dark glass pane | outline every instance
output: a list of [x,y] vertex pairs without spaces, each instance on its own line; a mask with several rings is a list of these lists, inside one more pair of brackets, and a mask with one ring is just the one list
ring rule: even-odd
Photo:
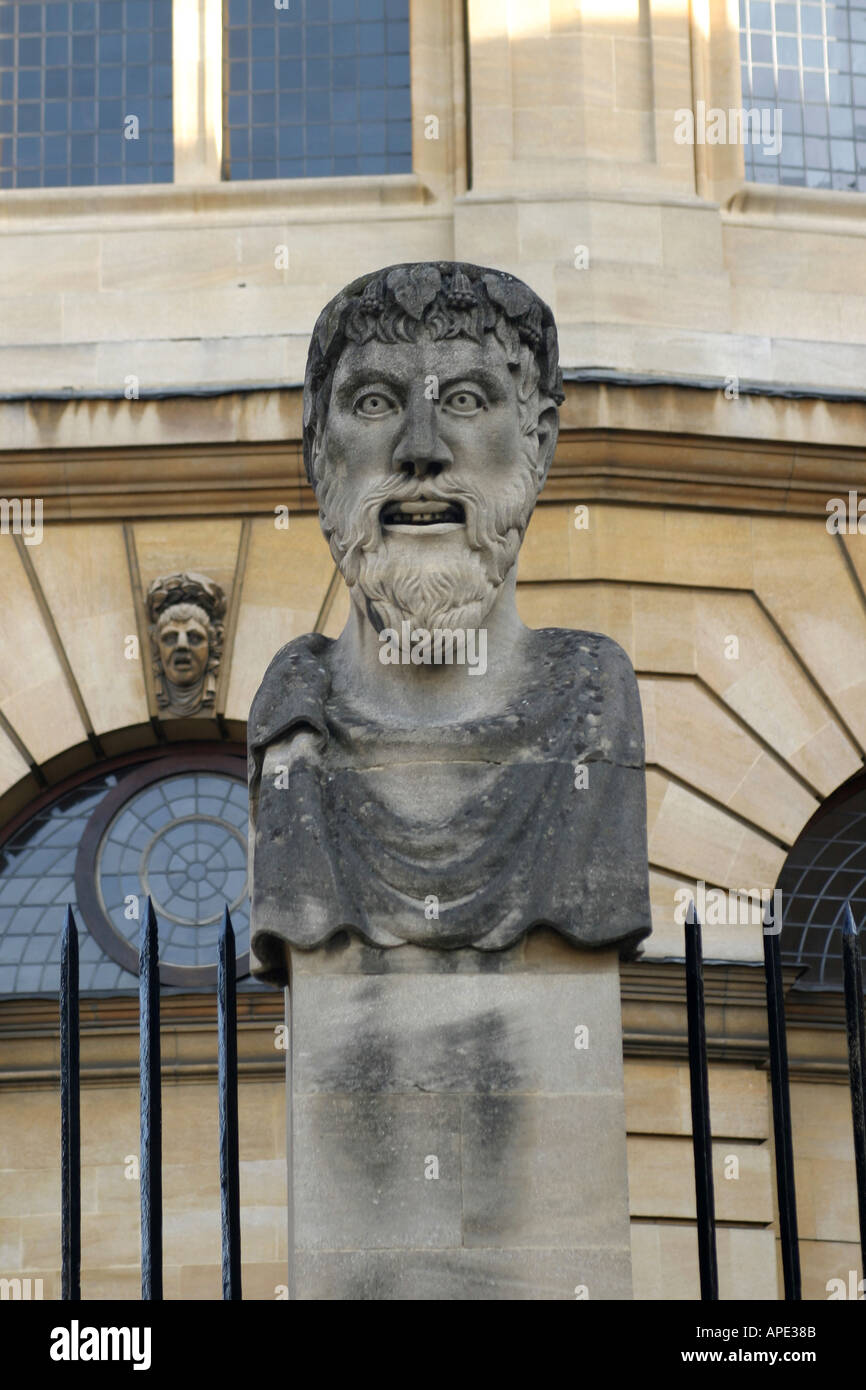
[[101,67],[98,72],[98,95],[102,98],[123,96],[123,71],[118,67]]
[[300,60],[284,60],[279,63],[278,70],[278,90],[283,91],[301,88],[303,84],[303,67]]
[[382,90],[365,90],[358,93],[358,102],[361,121],[381,121],[385,119],[386,109],[386,92]]
[[[286,10],[277,9],[270,0],[227,0],[225,48],[229,56],[224,112],[227,177],[317,177],[335,174],[384,173],[411,165],[411,121],[408,0],[299,0]],[[276,149],[260,132],[279,123]],[[236,138],[252,129],[252,143]],[[278,98],[274,106],[271,99],[275,81]],[[389,97],[399,89],[399,100]],[[247,107],[246,92],[253,96]]]
[[308,57],[324,56],[330,54],[330,27],[323,24],[306,25],[304,50]]
[[41,38],[21,38],[18,43],[18,66],[40,66],[42,62],[43,42]]
[[39,132],[41,128],[41,107],[36,103],[23,102],[18,105],[18,131],[31,133]]
[[72,97],[94,97],[96,93],[96,73],[94,68],[87,69],[72,69]]
[[330,120],[331,108],[331,93],[327,90],[313,90],[306,93],[305,102],[305,117],[308,122],[323,122]]
[[[10,148],[12,187],[123,181],[126,165],[133,166],[135,182],[150,182],[172,178],[173,152],[163,139],[159,140],[157,162],[153,133],[171,130],[171,5],[164,0],[84,0],[71,3],[0,5],[0,32],[13,32],[5,17],[17,15],[17,90],[13,85],[14,73],[0,73],[0,130],[17,130],[32,141]],[[110,165],[104,178],[99,172],[104,142],[92,136],[112,135]],[[119,141],[127,114],[139,120],[138,139]],[[70,141],[61,160],[59,135],[91,136],[90,153],[80,142]],[[46,145],[34,138],[43,134],[52,138]]]
[[19,70],[17,74],[18,82],[18,101],[40,99],[42,93],[42,73],[37,70]]
[[299,122],[303,121],[303,94],[299,92],[287,92],[280,95],[278,104],[280,124]]
[[264,28],[256,28],[252,30],[251,53],[252,57],[257,58],[274,57],[276,49],[274,29]]
[[273,60],[254,60],[251,64],[251,89],[256,92],[272,92],[276,90],[276,66]]
[[276,158],[276,130],[271,126],[266,127],[254,127],[252,133],[252,154],[254,158]]
[[279,131],[279,153],[281,158],[300,157],[303,153],[303,130],[299,125],[281,127]]
[[122,0],[101,0],[99,7],[99,31],[103,34],[109,30],[120,31],[123,26],[123,9]]
[[[741,7],[741,66],[744,97],[749,103],[772,111],[778,102],[784,103],[784,146],[779,160],[757,144],[744,149],[747,177],[813,187],[832,186],[824,170],[834,170],[832,183],[841,188],[855,185],[845,177],[854,169],[851,72],[857,72],[857,29],[866,9],[863,0],[815,0],[796,5],[789,0],[754,0]],[[797,138],[802,130],[810,137],[825,136],[831,112],[830,130],[838,145],[835,160],[825,139],[808,138],[802,151]],[[799,118],[794,120],[792,105],[797,108]]]
[[[43,28],[43,6],[38,4],[18,4],[17,8],[18,24],[18,34],[24,34],[42,33]],[[17,7],[9,6],[13,11]]]
[[69,60],[69,38],[64,35],[49,35],[45,42],[45,59],[47,67],[57,67],[66,65]]
[[252,125],[274,125],[276,120],[276,98],[273,93],[257,94],[252,96]]

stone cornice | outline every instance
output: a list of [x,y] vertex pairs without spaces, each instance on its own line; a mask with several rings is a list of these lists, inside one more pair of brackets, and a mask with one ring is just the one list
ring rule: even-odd
[[122,218],[124,231],[155,228],[161,230],[179,226],[248,225],[252,217],[257,223],[316,222],[406,214],[413,208],[422,209],[434,200],[434,193],[416,173],[323,178],[228,181],[194,185],[172,184],[70,188],[15,189],[5,192],[0,213],[0,233],[31,234],[112,228],[112,219]]
[[[621,973],[624,1049],[626,1057],[688,1059],[684,962],[638,962],[623,965]],[[768,1069],[767,1015],[763,966],[705,962],[704,975],[708,1059],[713,1062],[730,1062]],[[798,991],[791,989],[800,971],[786,966],[783,970],[790,1079],[848,1085],[847,1054],[843,997],[839,993]]]
[[[681,1060],[688,1059],[684,965],[681,961],[638,961],[621,966],[621,987],[624,1050],[626,1057]],[[704,969],[708,1059],[768,1069],[768,1054],[764,976],[762,966],[707,962]],[[798,971],[784,968],[790,1075],[793,1080],[848,1084],[843,1000],[840,993],[792,991]],[[20,998],[0,999],[0,1088],[25,1089],[56,1087],[59,1080],[58,1002],[51,998]],[[138,998],[132,995],[100,998],[85,996],[81,1003],[82,1080],[84,1085],[138,1085]],[[215,996],[206,994],[162,996],[163,1074],[166,1080],[211,1081],[216,1077]],[[275,1028],[283,1022],[283,994],[277,991],[241,992],[238,997],[240,1075],[249,1079],[281,1079],[286,1055],[275,1044]]]
[[[0,1089],[55,1089],[59,1084],[59,1040],[58,1005],[55,999],[20,997],[0,1000]],[[81,999],[81,1078],[83,1086],[139,1085],[138,996],[125,995],[104,998],[86,997]],[[214,994],[164,995],[161,999],[162,1070],[163,1081],[215,1081],[217,1074],[216,1027],[216,1002]],[[277,1046],[275,1028],[284,1021],[283,992],[275,990],[264,993],[238,992],[238,1074],[245,1079],[282,1079],[287,1054]]]
[[[597,500],[809,516],[826,515],[827,498],[864,485],[866,477],[866,402],[746,395],[728,402],[722,392],[674,385],[613,385],[607,381],[567,382],[559,445],[543,500]],[[45,522],[159,516],[265,514],[281,503],[296,511],[314,511],[314,500],[304,478],[300,440],[301,388],[207,396],[183,396],[137,401],[32,400],[0,403],[0,424],[7,446],[0,454],[3,496],[43,497]],[[112,447],[87,447],[93,438],[112,438]]]
[[835,235],[866,236],[866,194],[844,190],[830,190],[748,182],[734,193],[721,211],[722,220],[726,223],[770,228],[776,230],[797,230],[811,233],[826,231]]

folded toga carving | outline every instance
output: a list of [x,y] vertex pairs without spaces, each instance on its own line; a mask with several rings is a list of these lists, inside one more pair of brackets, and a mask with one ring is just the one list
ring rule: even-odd
[[305,380],[304,453],[324,532],[352,599],[347,627],[335,642],[315,633],[292,641],[274,657],[252,706],[248,730],[251,811],[252,965],[262,978],[285,981],[286,944],[312,948],[347,928],[376,946],[504,949],[535,925],[549,925],[577,944],[633,952],[650,930],[643,734],[636,680],[626,653],[603,635],[565,629],[528,630],[518,618],[515,599],[517,553],[554,453],[562,392],[555,325],[549,309],[527,286],[505,273],[460,263],[424,263],[387,268],[352,283],[324,308],[314,331]]

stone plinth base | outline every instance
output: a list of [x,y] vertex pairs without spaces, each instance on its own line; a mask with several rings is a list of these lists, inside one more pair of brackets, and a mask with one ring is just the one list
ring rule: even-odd
[[506,952],[435,951],[409,946],[382,951],[344,937],[319,951],[291,951],[291,1049],[289,1066],[290,1212],[294,1296],[301,1299],[628,1299],[632,1298],[618,960],[615,952],[579,952],[545,930]]

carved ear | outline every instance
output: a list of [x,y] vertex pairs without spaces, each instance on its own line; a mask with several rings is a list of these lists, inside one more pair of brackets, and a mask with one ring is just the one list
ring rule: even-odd
[[537,431],[539,446],[537,465],[539,484],[539,491],[544,487],[555,452],[559,427],[559,412],[555,402],[548,397],[543,397],[538,422]]

